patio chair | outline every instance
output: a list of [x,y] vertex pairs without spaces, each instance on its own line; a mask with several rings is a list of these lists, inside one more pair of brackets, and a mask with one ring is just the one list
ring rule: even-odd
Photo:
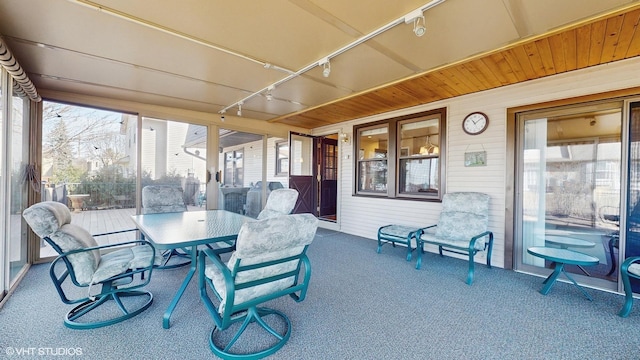
[[[225,264],[212,250],[206,249],[199,253],[198,263],[200,296],[214,322],[214,327],[210,336],[210,347],[214,354],[222,358],[261,358],[274,353],[287,342],[291,334],[291,322],[285,314],[279,311],[259,306],[273,299],[288,295],[297,302],[304,301],[311,273],[310,264],[305,252],[315,236],[318,221],[312,214],[296,214],[276,217],[245,223],[239,233],[236,243],[236,250]],[[208,293],[209,287],[215,296],[214,302]]]
[[488,231],[489,213],[489,195],[476,192],[456,192],[443,195],[442,210],[437,224],[431,225],[420,230],[417,239],[418,256],[415,269],[420,269],[425,243],[438,246],[439,254],[443,257],[443,250],[468,256],[468,271],[466,283],[472,286],[474,275],[474,257],[480,251],[486,251],[486,266],[491,269],[491,259],[493,243],[493,233]]
[[[139,240],[99,246],[93,236],[84,229],[71,223],[71,214],[67,206],[59,202],[48,201],[35,204],[23,211],[23,217],[34,233],[50,244],[59,255],[50,266],[50,276],[61,299],[66,304],[79,304],[66,314],[64,323],[67,327],[75,329],[92,329],[114,324],[138,315],[149,307],[153,300],[153,295],[147,291],[136,290],[147,285],[151,277],[153,266],[162,262],[162,258],[156,255],[154,247],[147,241]],[[93,311],[112,299],[122,313],[119,317],[108,310]],[[88,288],[86,295],[78,298],[78,290],[73,287]],[[134,275],[147,273],[146,280],[134,281]],[[91,291],[98,285],[101,289],[100,293],[95,294]],[[105,249],[116,250],[108,253],[100,253]],[[63,264],[65,271],[60,271]],[[113,234],[118,232],[113,232],[101,235]]]
[[621,317],[627,317],[631,311],[633,303],[633,290],[631,286],[630,278],[640,279],[640,256],[636,257],[631,257],[626,259],[621,265],[620,272],[622,281],[624,286],[625,296],[625,302],[618,314]]
[[[164,185],[149,185],[142,188],[142,214],[149,214],[178,212],[183,212],[187,211],[187,207],[184,201],[183,191],[181,187]],[[182,249],[171,249],[163,252],[162,254],[164,261],[157,269],[170,269],[188,265],[192,262],[189,251]],[[172,263],[170,263],[172,258],[180,258]]]

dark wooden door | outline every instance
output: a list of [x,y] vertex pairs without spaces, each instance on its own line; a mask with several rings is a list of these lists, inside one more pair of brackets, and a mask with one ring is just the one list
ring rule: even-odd
[[319,154],[318,159],[320,171],[319,200],[319,217],[326,217],[335,220],[337,197],[337,190],[338,160],[337,156],[338,152],[337,140],[326,138],[319,138]]
[[317,185],[315,160],[315,156],[316,139],[312,136],[295,133],[290,133],[289,144],[290,153],[289,166],[289,187],[297,190],[299,194],[297,202],[292,213],[310,213],[318,217],[317,208]]

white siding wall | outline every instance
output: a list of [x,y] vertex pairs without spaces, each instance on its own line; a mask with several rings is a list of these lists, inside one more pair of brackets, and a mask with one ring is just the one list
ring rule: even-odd
[[[443,107],[447,108],[447,133],[446,192],[477,191],[488,193],[491,197],[490,229],[495,235],[492,265],[504,267],[505,188],[513,184],[505,184],[506,168],[513,164],[506,164],[506,152],[514,149],[506,149],[506,117],[508,108],[640,86],[640,58],[632,59],[495,89],[416,107],[356,120],[346,123],[315,129],[312,134],[323,134],[337,131],[347,133],[352,137],[352,125]],[[339,225],[341,231],[372,239],[376,239],[378,226],[391,223],[414,225],[428,225],[436,222],[441,208],[441,203],[399,200],[378,199],[352,196],[353,182],[353,162],[352,145],[340,143],[340,168]],[[489,129],[477,136],[466,135],[461,128],[462,118],[474,111],[482,111],[490,117]],[[482,151],[487,150],[487,166],[477,167],[464,167],[464,152],[469,151]],[[476,260],[481,263],[485,260],[477,256]]]

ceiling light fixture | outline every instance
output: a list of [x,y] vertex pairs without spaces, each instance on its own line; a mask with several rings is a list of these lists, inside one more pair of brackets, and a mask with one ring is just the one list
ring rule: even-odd
[[413,30],[414,34],[419,37],[423,36],[426,33],[425,20],[422,9],[417,9],[407,14],[404,18],[405,23],[408,24],[413,22],[414,27]]
[[323,69],[322,73],[323,77],[328,78],[331,72],[331,66],[328,58],[323,58],[318,62],[318,66],[321,66]]
[[267,88],[266,97],[267,101],[269,101],[273,100],[273,98],[272,91],[274,90],[274,86],[272,85]]
[[[347,51],[403,23],[409,24],[419,17],[423,20],[414,26],[414,33],[419,36],[423,36],[426,30],[423,12],[439,5],[447,0],[431,0],[431,1],[417,9],[380,27],[337,50],[328,55],[324,58],[317,62],[313,62],[306,66],[294,72],[285,70],[289,75],[275,82],[270,86],[278,86],[291,80],[302,74],[315,68],[316,66],[323,66],[323,72],[323,76],[328,77],[330,73],[330,69],[329,58],[334,58]],[[228,105],[219,112],[230,109],[240,102],[246,102],[254,97],[259,96],[267,89],[263,88],[245,97],[238,102]],[[269,69],[274,68],[278,70],[283,70],[272,64],[262,62],[264,68]],[[81,3],[90,0],[69,0]],[[289,102],[296,104],[296,102],[289,100]],[[326,68],[322,65],[326,62]]]
[[242,108],[243,102],[239,102],[238,105],[237,117],[238,116],[242,117]]

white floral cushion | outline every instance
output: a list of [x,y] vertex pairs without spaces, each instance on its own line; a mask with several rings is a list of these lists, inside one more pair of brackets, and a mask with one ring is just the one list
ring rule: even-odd
[[265,207],[258,215],[257,219],[260,220],[278,216],[290,214],[294,208],[298,197],[298,192],[294,189],[276,189],[271,192],[267,200]]
[[[449,243],[455,246],[467,247],[471,238],[488,230],[489,208],[489,201],[490,197],[487,194],[474,192],[457,192],[445,194],[443,198],[443,206],[434,234],[426,233],[421,237],[427,241],[434,240],[441,242]],[[475,250],[484,250],[486,237],[477,240],[475,246]]]
[[627,270],[628,270],[628,272],[637,276],[640,276],[640,263],[634,263],[630,264]]
[[[227,263],[227,266],[232,272],[239,258],[241,265],[257,264],[300,254],[313,240],[317,227],[318,221],[312,214],[299,214],[295,215],[288,215],[252,222],[245,223],[239,232],[235,250]],[[236,291],[234,299],[234,305],[285,289],[293,285],[296,278],[292,277]],[[294,270],[298,267],[298,261],[287,262],[247,271],[240,272],[233,281],[236,285]],[[213,284],[221,299],[220,313],[224,312],[227,293],[224,275],[215,265],[209,264],[205,270],[205,275],[212,280]]]
[[177,186],[157,186],[145,186],[142,190],[142,210],[143,214],[165,213],[176,212],[181,212],[188,211],[184,201],[182,188]]

